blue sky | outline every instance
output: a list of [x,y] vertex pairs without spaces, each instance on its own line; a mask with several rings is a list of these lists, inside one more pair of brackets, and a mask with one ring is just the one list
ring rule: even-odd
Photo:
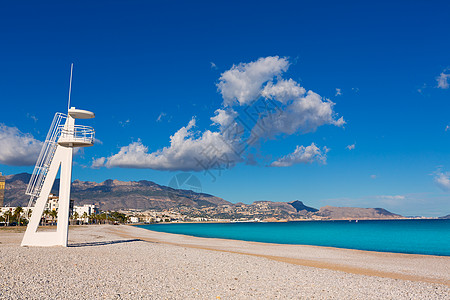
[[[193,172],[202,181],[202,190],[233,202],[249,203],[259,200],[284,201],[301,200],[316,208],[324,205],[381,207],[406,215],[438,216],[450,213],[450,115],[450,25],[448,1],[379,1],[375,3],[316,1],[239,2],[235,1],[178,2],[124,1],[69,2],[47,1],[40,2],[0,2],[0,171],[6,174],[30,172],[55,112],[66,111],[70,63],[74,62],[72,106],[95,111],[97,118],[78,123],[95,127],[100,142],[78,154],[74,159],[73,179],[98,181],[113,178],[127,181],[144,179],[167,185],[172,177],[180,172]],[[192,162],[205,157],[206,147],[220,148],[215,157],[232,156],[216,141],[225,131],[212,118],[223,111],[223,116],[245,117],[253,102],[271,100],[281,106],[280,114],[270,125],[272,134],[261,135],[257,142],[220,171],[212,167],[207,173],[201,170]],[[251,128],[232,143],[248,145]],[[313,104],[314,110],[294,110],[294,104]],[[171,145],[170,137],[178,133],[181,141]],[[283,87],[298,94],[277,94]],[[307,116],[306,124],[298,121]],[[95,158],[97,168],[91,167]],[[321,109],[332,109],[324,114]]]

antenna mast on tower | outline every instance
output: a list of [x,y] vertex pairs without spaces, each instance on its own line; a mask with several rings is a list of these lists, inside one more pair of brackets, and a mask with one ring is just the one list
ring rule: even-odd
[[68,110],[70,109],[71,93],[72,84],[73,68],[73,63],[71,63],[70,79],[69,88],[68,103]]

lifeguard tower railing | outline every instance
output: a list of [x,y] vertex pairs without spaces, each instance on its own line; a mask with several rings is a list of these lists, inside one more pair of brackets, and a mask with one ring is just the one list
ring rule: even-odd
[[71,126],[69,129],[65,128],[64,125],[60,125],[60,136],[57,143],[64,146],[68,145],[74,147],[79,147],[92,146],[94,141],[95,133],[94,129],[90,126],[78,125]]

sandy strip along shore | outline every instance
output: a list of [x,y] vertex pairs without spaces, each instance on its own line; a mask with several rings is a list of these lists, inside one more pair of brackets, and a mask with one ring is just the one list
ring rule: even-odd
[[450,257],[379,252],[314,246],[298,245],[273,244],[222,239],[205,238],[151,231],[130,226],[123,226],[118,232],[121,236],[137,238],[144,240],[188,247],[251,255],[299,265],[347,272],[357,274],[407,280],[419,281],[444,284],[450,286]]
[[48,298],[63,299],[84,297],[91,299],[270,299],[276,298],[283,299],[315,298],[321,299],[448,299],[450,295],[449,278],[449,257],[392,254],[306,246],[277,245],[217,239],[206,239],[154,232],[130,226],[106,226],[71,226],[69,233],[70,248],[57,247],[43,248],[19,246],[23,233],[15,233],[0,229],[0,299],[37,299]]

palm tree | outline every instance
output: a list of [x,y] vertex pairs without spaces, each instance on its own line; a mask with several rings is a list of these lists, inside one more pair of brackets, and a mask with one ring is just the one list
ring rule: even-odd
[[83,223],[86,223],[86,219],[88,218],[87,212],[85,212],[83,213],[81,218],[83,219]]
[[47,208],[43,213],[44,222],[43,222],[45,226],[47,223],[47,218],[50,214],[50,212]]
[[73,219],[75,220],[76,224],[78,224],[78,220],[79,216],[78,212],[75,212],[73,215]]
[[54,224],[54,220],[57,218],[57,214],[58,214],[56,210],[52,210],[50,213],[50,215],[52,218],[52,225]]
[[19,226],[20,226],[21,216],[21,215],[23,212],[23,208],[19,206],[15,208],[14,213],[14,217],[16,218],[18,225]]
[[98,223],[99,217],[100,216],[96,214],[92,214],[94,215],[91,215],[91,217],[93,221],[94,224],[98,224],[99,222]]
[[7,211],[3,213],[3,217],[5,218],[7,225],[8,226],[9,226],[10,218],[12,215],[11,211],[9,210],[7,210]]
[[95,224],[96,215],[92,213],[93,214],[89,215],[89,224]]

